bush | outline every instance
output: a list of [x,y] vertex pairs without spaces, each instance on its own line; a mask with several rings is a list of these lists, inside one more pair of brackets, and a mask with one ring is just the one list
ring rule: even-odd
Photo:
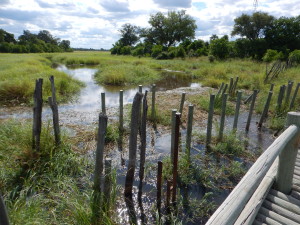
[[209,55],[208,58],[210,63],[213,63],[215,61],[215,57],[213,55]]
[[155,45],[152,47],[152,51],[151,56],[154,58],[156,58],[161,52],[162,54],[163,46],[159,45]]
[[265,54],[262,59],[263,59],[264,62],[270,62],[282,59],[284,58],[284,56],[282,52],[278,52],[278,51],[272,49],[268,49],[266,53]]
[[299,63],[300,63],[300,50],[294,50],[294,51],[290,53],[288,58],[294,62]]
[[176,57],[185,58],[186,54],[186,53],[183,47],[179,47],[177,50],[176,55]]

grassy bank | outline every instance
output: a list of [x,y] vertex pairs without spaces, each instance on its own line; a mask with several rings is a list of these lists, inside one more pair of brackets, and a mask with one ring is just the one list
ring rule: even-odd
[[51,91],[49,78],[52,74],[55,78],[55,82],[57,93],[57,98],[59,102],[67,102],[74,94],[78,93],[83,84],[62,72],[56,70],[51,67],[52,64],[50,60],[39,54],[0,54],[0,104],[11,105],[17,105],[22,103],[29,104],[31,103],[35,85],[35,80],[39,78],[44,78],[43,91],[45,100],[51,95]]

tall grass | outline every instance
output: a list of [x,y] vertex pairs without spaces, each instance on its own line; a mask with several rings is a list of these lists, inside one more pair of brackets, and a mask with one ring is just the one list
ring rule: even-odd
[[57,99],[61,102],[65,102],[70,99],[70,97],[79,92],[80,88],[84,85],[80,81],[76,80],[64,73],[56,70],[51,67],[51,61],[40,55],[36,54],[0,54],[0,104],[11,105],[24,103],[29,104],[32,100],[33,93],[36,79],[40,78],[44,78],[43,93],[45,101],[51,95],[51,91],[49,78],[52,74],[55,78],[55,82],[57,93]]

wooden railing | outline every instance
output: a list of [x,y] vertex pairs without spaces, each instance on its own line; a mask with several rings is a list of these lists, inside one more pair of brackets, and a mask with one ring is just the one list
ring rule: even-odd
[[207,225],[214,225],[249,224],[251,225],[266,195],[273,184],[276,189],[286,194],[290,193],[292,186],[293,174],[300,138],[300,112],[289,112],[288,115],[286,124],[287,128],[273,143],[256,161],[239,183],[212,216],[206,224]]

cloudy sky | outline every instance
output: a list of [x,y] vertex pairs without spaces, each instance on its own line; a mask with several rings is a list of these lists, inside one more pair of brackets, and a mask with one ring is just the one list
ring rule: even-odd
[[[143,27],[148,27],[149,14],[154,14],[159,11],[164,12],[171,10],[179,10],[183,9],[195,19],[198,27],[196,31],[196,37],[207,41],[212,34],[223,35],[231,33],[235,18],[243,13],[254,13],[254,0],[0,0],[0,27],[8,32],[12,33],[17,37],[23,33],[23,30],[29,30],[33,33],[37,33],[41,30],[48,30],[53,35],[62,39],[71,40],[71,47],[79,47],[101,49],[99,48],[109,49],[120,37],[118,31],[124,23],[129,23]],[[258,0],[256,10],[266,12],[276,17],[285,16],[298,16],[300,13],[300,0]]]

